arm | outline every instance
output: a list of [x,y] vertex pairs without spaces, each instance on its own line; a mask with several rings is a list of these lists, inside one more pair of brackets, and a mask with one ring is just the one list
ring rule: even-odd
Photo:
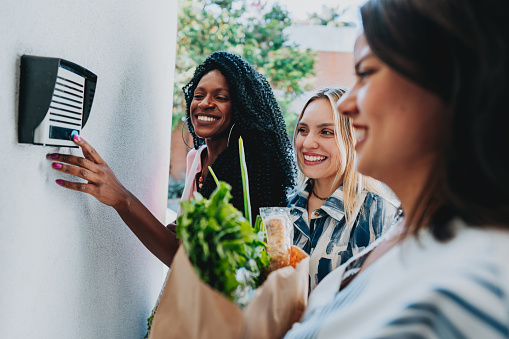
[[62,187],[90,194],[103,204],[113,207],[131,230],[145,246],[149,250],[165,264],[170,266],[179,244],[174,233],[162,224],[157,219],[140,201],[119,182],[110,168],[90,145],[79,136],[75,136],[74,140],[82,149],[84,158],[71,155],[51,154],[50,159],[59,161],[52,164],[53,169],[87,180],[87,184],[60,180],[55,181]]

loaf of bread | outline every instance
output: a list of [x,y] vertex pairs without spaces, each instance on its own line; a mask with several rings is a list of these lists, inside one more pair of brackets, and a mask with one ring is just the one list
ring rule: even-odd
[[293,226],[290,220],[288,208],[276,207],[271,208],[265,208],[261,209],[261,215],[267,235],[267,253],[271,258],[271,262],[269,268],[269,273],[280,268],[288,266],[291,264],[291,248],[293,241]]

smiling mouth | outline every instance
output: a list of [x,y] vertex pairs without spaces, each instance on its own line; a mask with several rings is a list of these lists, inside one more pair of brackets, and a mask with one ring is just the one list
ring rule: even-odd
[[201,121],[210,122],[215,121],[220,119],[218,118],[217,118],[209,116],[197,116],[197,120]]
[[358,143],[362,141],[366,138],[367,133],[367,129],[363,128],[355,128],[354,130],[356,142]]
[[318,162],[323,161],[328,158],[324,156],[315,156],[303,155],[304,160],[308,161],[309,162]]

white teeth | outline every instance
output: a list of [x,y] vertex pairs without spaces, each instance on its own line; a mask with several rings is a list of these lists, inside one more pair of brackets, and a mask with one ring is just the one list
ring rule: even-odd
[[360,129],[354,129],[355,133],[355,137],[356,141],[359,141],[365,138],[366,134],[366,129],[362,128],[358,128]]
[[217,120],[216,118],[204,116],[199,116],[198,115],[197,120],[206,121],[213,121]]
[[326,159],[326,157],[322,156],[312,156],[304,155],[304,159],[307,161],[312,161],[310,162],[318,161],[322,161]]

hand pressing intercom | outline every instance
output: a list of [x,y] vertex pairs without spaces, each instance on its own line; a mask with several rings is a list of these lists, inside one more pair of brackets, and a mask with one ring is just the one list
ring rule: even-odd
[[19,122],[18,138],[20,143],[27,143],[50,146],[58,146],[77,147],[72,138],[76,133],[80,134],[88,119],[93,101],[97,79],[96,75],[83,67],[63,59],[23,55],[21,59],[20,93],[19,104]]

